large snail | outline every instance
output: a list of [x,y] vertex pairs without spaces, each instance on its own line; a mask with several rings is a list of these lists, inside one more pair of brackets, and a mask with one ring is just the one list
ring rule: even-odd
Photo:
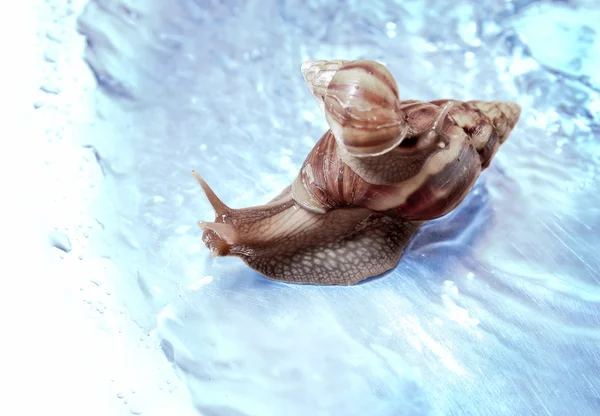
[[425,221],[437,218],[451,212],[470,191],[481,171],[487,167],[501,144],[506,140],[520,117],[520,105],[510,102],[439,100],[428,102],[400,99],[397,85],[391,73],[382,64],[367,60],[308,61],[302,65],[302,73],[312,93],[325,113],[330,128],[317,143],[306,159],[296,180],[272,201],[264,205],[234,210],[225,205],[197,173],[193,172],[216,212],[215,222],[199,222],[205,244],[215,256],[237,256],[252,268],[268,278],[286,282],[331,285],[350,285],[388,271],[396,266],[407,243]]

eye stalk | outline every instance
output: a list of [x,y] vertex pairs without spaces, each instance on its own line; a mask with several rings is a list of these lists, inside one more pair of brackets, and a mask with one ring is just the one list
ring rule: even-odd
[[455,104],[453,101],[448,101],[441,109],[438,115],[433,121],[430,128],[425,131],[406,137],[398,146],[400,150],[406,150],[407,152],[422,151],[433,151],[445,148],[450,142],[451,138],[444,132],[444,124],[450,111]]

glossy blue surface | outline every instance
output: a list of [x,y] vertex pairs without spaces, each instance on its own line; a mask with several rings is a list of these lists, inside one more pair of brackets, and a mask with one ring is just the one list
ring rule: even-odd
[[[461,415],[600,414],[600,188],[598,177],[600,118],[600,68],[599,9],[590,2],[439,2],[281,1],[126,1],[91,0],[79,21],[87,40],[85,58],[97,77],[98,125],[85,141],[95,150],[104,175],[94,215],[104,228],[100,255],[110,258],[121,274],[113,291],[135,322],[158,337],[166,359],[172,361],[188,389],[193,405],[204,415]],[[299,67],[305,59],[379,59],[395,74],[402,98],[515,100],[523,106],[521,120],[466,200],[452,213],[421,228],[396,269],[384,277],[353,287],[294,286],[268,281],[234,258],[211,259],[195,221],[213,219],[213,211],[189,172],[196,168],[226,203],[233,207],[253,206],[271,199],[293,180],[307,154],[326,128],[325,120],[303,80]]]

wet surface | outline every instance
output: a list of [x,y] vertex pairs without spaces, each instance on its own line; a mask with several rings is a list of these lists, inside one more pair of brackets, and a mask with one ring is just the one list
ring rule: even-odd
[[[596,73],[600,44],[595,27],[600,11],[583,2],[508,2],[487,7],[466,2],[402,3],[262,1],[168,2],[91,0],[79,21],[87,40],[85,57],[97,78],[98,125],[84,140],[104,173],[96,210],[104,239],[101,255],[109,258],[123,275],[113,289],[136,323],[159,336],[166,361],[173,361],[190,392],[194,406],[205,415],[421,414],[598,414],[600,410],[600,202],[598,177],[600,117],[600,84]],[[470,194],[454,212],[421,228],[394,272],[354,287],[341,288],[287,285],[266,280],[234,258],[211,259],[195,221],[212,219],[213,211],[189,172],[195,168],[230,207],[244,207],[269,201],[294,179],[305,157],[327,126],[299,71],[302,61],[309,59],[373,59],[385,62],[398,81],[401,98],[514,100],[523,106],[520,122]],[[61,236],[54,244],[66,247]]]

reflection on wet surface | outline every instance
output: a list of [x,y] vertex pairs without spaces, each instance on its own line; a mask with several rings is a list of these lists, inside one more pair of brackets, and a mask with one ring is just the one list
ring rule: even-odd
[[[86,59],[97,77],[100,126],[89,140],[102,161],[105,185],[98,216],[107,236],[105,251],[127,279],[114,283],[136,322],[160,335],[165,358],[178,366],[196,408],[208,415],[405,414],[597,414],[600,410],[600,293],[598,147],[600,96],[597,74],[599,41],[594,25],[600,12],[576,3],[533,2],[487,6],[461,1],[433,5],[322,1],[281,1],[169,2],[90,1],[79,23],[87,38]],[[421,228],[393,273],[357,286],[340,288],[295,286],[268,281],[233,258],[211,259],[195,224],[198,219],[211,220],[213,212],[189,173],[196,168],[230,207],[243,207],[262,203],[274,197],[294,179],[305,156],[326,129],[325,120],[303,80],[299,65],[307,59],[373,59],[385,62],[398,81],[401,98],[515,100],[523,106],[521,120],[466,200],[452,213]]]

